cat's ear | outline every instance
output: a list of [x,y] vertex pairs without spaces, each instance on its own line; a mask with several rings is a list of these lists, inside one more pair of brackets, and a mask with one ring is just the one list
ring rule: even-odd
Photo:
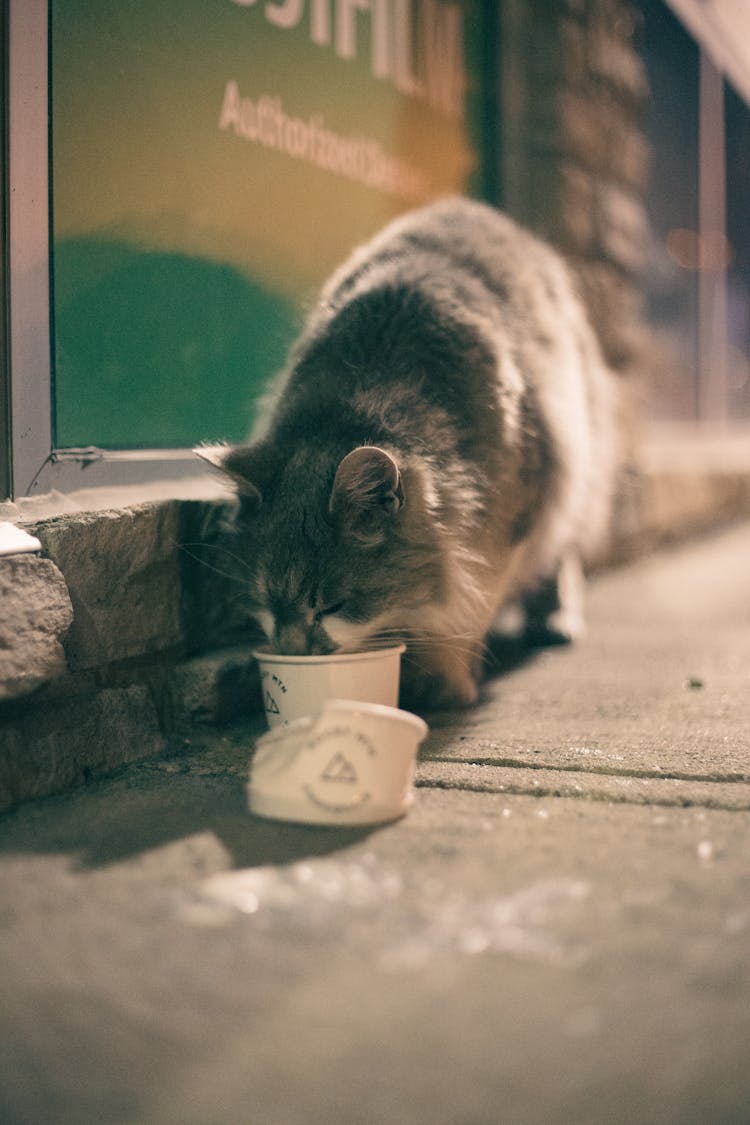
[[270,473],[268,451],[260,445],[248,446],[207,445],[195,448],[194,453],[232,478],[242,499],[258,507],[262,500],[263,490]]
[[332,514],[360,524],[373,518],[394,515],[404,503],[404,495],[399,468],[394,458],[380,447],[364,446],[351,451],[340,463],[335,476],[328,508]]

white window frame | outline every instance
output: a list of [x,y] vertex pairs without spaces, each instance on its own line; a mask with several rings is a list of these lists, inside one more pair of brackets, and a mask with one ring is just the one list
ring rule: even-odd
[[12,496],[16,499],[56,491],[65,493],[85,489],[138,484],[205,476],[209,471],[189,449],[103,450],[92,447],[84,449],[56,449],[54,444],[53,397],[50,181],[49,5],[47,0],[9,0],[8,15],[8,244],[10,407]]

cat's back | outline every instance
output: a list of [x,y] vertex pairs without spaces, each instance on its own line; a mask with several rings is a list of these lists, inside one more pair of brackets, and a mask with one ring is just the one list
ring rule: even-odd
[[346,416],[353,404],[388,403],[388,416],[402,434],[432,422],[440,418],[474,447],[477,458],[486,452],[485,441],[496,445],[497,427],[488,421],[496,407],[498,365],[496,330],[503,320],[498,304],[507,298],[505,274],[510,288],[513,266],[501,266],[504,246],[512,242],[516,224],[491,208],[462,199],[449,199],[398,218],[352,254],[327,282],[292,355],[282,416],[294,420],[301,414],[330,413],[335,400],[338,418]]
[[472,279],[495,298],[513,303],[519,297],[528,297],[541,287],[546,298],[559,297],[559,289],[566,284],[566,271],[559,257],[544,243],[505,214],[488,205],[459,197],[451,197],[409,213],[393,221],[369,242],[358,249],[331,278],[324,291],[324,300],[335,310],[367,289],[398,283],[429,287],[447,278],[454,282]]
[[[546,460],[557,467],[547,489],[548,503],[563,531],[547,534],[550,542],[567,537],[572,523],[587,522],[594,543],[605,523],[617,457],[616,413],[617,387],[606,364],[570,268],[557,251],[494,207],[462,198],[448,198],[397,219],[351,257],[331,279],[323,294],[322,336],[330,323],[358,304],[384,311],[384,319],[406,328],[393,343],[420,360],[430,353],[433,363],[412,365],[432,403],[443,405],[465,439],[461,444],[465,454],[489,467],[508,460],[507,441],[512,441],[513,419],[535,413],[546,444]],[[392,320],[394,308],[415,306],[418,316]],[[498,400],[502,402],[501,434],[492,424]],[[389,294],[384,304],[378,295]]]

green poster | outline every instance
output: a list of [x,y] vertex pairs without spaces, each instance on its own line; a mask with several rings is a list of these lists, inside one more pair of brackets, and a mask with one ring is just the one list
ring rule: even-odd
[[106,448],[181,447],[203,440],[237,440],[246,435],[258,391],[280,364],[319,285],[351,248],[396,214],[450,192],[478,192],[481,173],[478,139],[483,95],[479,62],[485,32],[479,0],[179,0],[52,0],[52,132],[54,332],[56,447],[96,445]]

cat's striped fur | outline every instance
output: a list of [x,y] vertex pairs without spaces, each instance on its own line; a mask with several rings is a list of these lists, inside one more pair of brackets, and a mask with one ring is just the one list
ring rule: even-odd
[[[615,387],[565,264],[557,254],[507,217],[481,204],[453,198],[400,218],[351,256],[324,287],[249,447],[226,448],[213,457],[252,499],[251,588],[259,618],[279,651],[315,653],[406,639],[414,683],[427,703],[467,704],[476,698],[482,643],[499,609],[556,576],[562,563],[567,584],[574,580],[573,557],[594,552],[606,534],[616,462]],[[574,633],[571,616],[558,628]]]

